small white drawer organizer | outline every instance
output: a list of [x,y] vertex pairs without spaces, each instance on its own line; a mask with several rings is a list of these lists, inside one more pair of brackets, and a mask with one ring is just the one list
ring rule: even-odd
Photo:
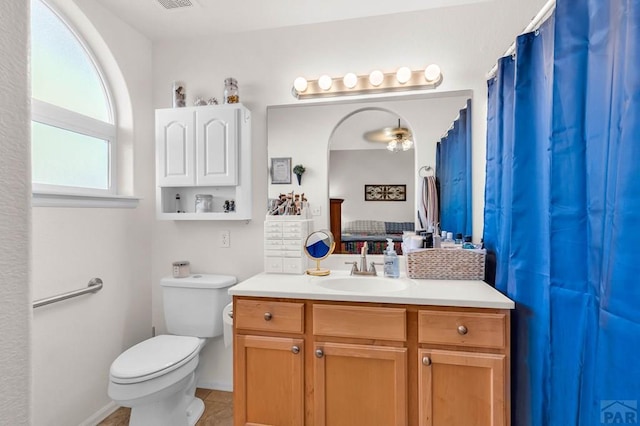
[[309,219],[305,219],[301,216],[267,216],[264,226],[265,245],[264,250],[265,255],[264,262],[265,272],[270,273],[303,274],[307,268],[307,264],[308,260],[303,248],[306,239],[311,231],[313,221]]

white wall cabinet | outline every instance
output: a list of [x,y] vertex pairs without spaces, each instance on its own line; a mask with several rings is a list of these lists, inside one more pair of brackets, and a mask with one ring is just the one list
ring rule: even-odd
[[[241,104],[162,109],[156,110],[156,146],[157,214],[159,219],[180,220],[246,220],[251,218],[251,112]],[[213,213],[195,213],[195,198],[197,194],[213,195]],[[233,201],[235,211],[224,212],[224,206],[226,201]],[[177,212],[176,197],[180,195],[181,212]]]

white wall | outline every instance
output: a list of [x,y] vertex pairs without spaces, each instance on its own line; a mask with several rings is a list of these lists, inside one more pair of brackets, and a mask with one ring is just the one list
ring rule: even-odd
[[[153,322],[159,328],[164,326],[158,279],[170,273],[170,263],[181,258],[192,261],[192,270],[233,274],[243,279],[263,270],[262,227],[267,198],[266,105],[292,104],[291,84],[298,75],[316,78],[323,73],[339,76],[351,71],[362,75],[377,67],[387,71],[404,65],[417,69],[436,62],[443,70],[444,80],[437,92],[469,89],[473,91],[474,183],[474,231],[481,232],[484,183],[484,144],[486,129],[486,87],[485,74],[541,7],[546,0],[496,0],[472,5],[405,14],[215,37],[157,42],[153,47],[154,108],[170,107],[171,81],[178,80],[186,81],[188,106],[198,96],[222,98],[224,79],[232,75],[238,80],[241,100],[253,113],[253,219],[250,223],[212,222],[155,222],[153,226]],[[231,350],[223,350],[217,340],[203,352],[204,374],[201,384],[231,384]],[[224,229],[231,231],[231,248],[218,248],[218,233]],[[314,157],[299,161],[309,166],[305,179],[313,173]],[[326,183],[326,170],[318,172]]]
[[108,375],[111,362],[125,349],[142,340],[151,336],[151,220],[153,216],[154,190],[153,106],[151,100],[151,42],[113,16],[93,0],[77,0],[77,4],[67,0],[55,0],[54,5],[71,20],[95,53],[115,94],[119,132],[120,185],[124,193],[143,197],[137,209],[72,208],[33,207],[32,257],[33,298],[38,299],[84,287],[92,276],[103,278],[104,288],[98,293],[35,309],[33,321],[33,424],[38,426],[92,424],[114,406],[107,394]]
[[[383,148],[374,150],[330,150],[329,170],[330,188],[329,194],[331,198],[341,198],[345,200],[342,204],[342,223],[343,229],[347,221],[362,220],[374,220],[400,222],[414,222],[415,190],[414,151],[392,153]],[[406,184],[406,201],[364,201],[364,184]]]
[[31,300],[29,274],[30,174],[29,150],[30,142],[30,114],[28,94],[28,59],[27,50],[29,35],[28,2],[11,2],[4,4],[0,19],[0,85],[4,93],[0,98],[0,188],[1,207],[0,214],[0,312],[0,423],[10,425],[29,425],[31,421],[30,405],[31,379],[30,366],[31,352],[30,348],[31,330]]

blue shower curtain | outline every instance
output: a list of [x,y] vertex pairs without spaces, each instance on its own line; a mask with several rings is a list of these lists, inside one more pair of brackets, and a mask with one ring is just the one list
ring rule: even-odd
[[472,235],[471,163],[471,138],[472,134],[471,123],[471,102],[469,99],[465,108],[459,111],[459,118],[454,121],[452,129],[437,143],[436,152],[436,177],[439,188],[440,221],[440,229],[454,234],[459,233],[463,235]]
[[512,409],[514,425],[592,425],[622,423],[640,424],[637,408],[640,395],[640,285],[635,281],[640,275],[640,185],[636,180],[640,163],[640,74],[636,70],[640,63],[640,1],[558,0],[555,15],[535,33],[518,37],[516,59],[501,58],[496,79],[489,82],[487,146],[487,167],[484,238],[486,247],[497,255],[495,286],[517,302],[512,324]]

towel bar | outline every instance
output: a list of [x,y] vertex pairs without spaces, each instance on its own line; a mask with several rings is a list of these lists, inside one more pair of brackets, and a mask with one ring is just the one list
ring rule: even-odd
[[89,281],[87,289],[85,288],[54,296],[47,298],[37,300],[33,302],[33,309],[43,306],[78,296],[89,293],[94,293],[99,291],[103,286],[103,281],[99,278],[93,278]]

